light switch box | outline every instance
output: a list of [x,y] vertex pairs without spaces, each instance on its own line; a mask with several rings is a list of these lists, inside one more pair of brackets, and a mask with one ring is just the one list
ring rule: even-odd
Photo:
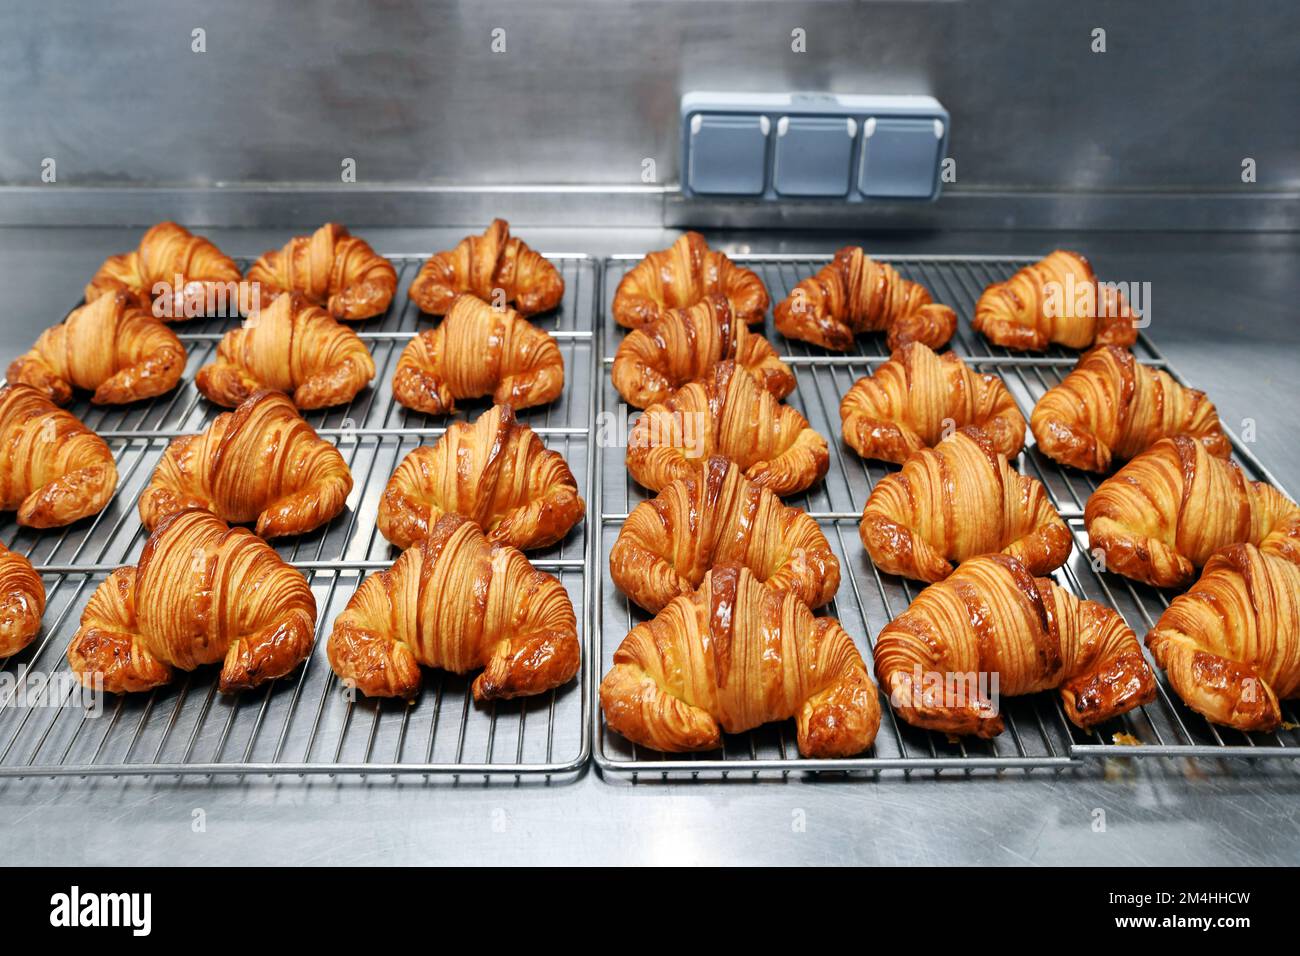
[[849,190],[852,158],[858,123],[852,117],[819,117],[783,116],[778,120],[773,165],[773,188],[780,196],[803,197],[844,197]]
[[864,127],[858,188],[864,196],[871,198],[908,199],[930,199],[936,188],[935,173],[943,157],[940,150],[945,131],[941,119],[873,117],[867,119]]
[[765,189],[767,140],[771,122],[763,115],[695,114],[690,125],[687,176],[691,189],[702,193],[731,195],[760,195]]

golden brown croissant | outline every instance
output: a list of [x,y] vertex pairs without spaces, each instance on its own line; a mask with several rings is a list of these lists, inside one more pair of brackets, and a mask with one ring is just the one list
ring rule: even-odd
[[612,369],[613,385],[630,405],[641,408],[666,400],[674,390],[690,382],[705,379],[714,363],[731,359],[747,370],[761,387],[780,400],[796,388],[794,375],[767,340],[733,318],[728,300],[723,295],[713,294],[687,309],[665,309],[655,320],[627,334],[616,351]]
[[7,658],[25,648],[39,631],[47,597],[40,577],[27,558],[0,545],[0,659]]
[[38,528],[62,526],[102,510],[112,498],[118,480],[114,457],[107,444],[73,415],[59,408],[37,390],[25,385],[12,385],[0,390],[0,510],[17,510],[17,524]]
[[1017,558],[1032,575],[1044,575],[1066,563],[1072,548],[1072,538],[1039,480],[1017,473],[981,430],[971,425],[952,434],[933,448],[916,451],[900,469],[876,483],[866,503],[860,527],[861,538],[873,562],[883,571],[929,582],[942,580],[952,572],[953,564],[984,553],[1001,552]]
[[1025,440],[1025,422],[1010,392],[996,375],[976,373],[951,351],[939,356],[922,343],[913,342],[895,351],[874,373],[857,381],[843,398],[840,407],[843,440],[863,457],[901,463],[921,448],[932,447],[957,428],[975,424],[983,430],[997,452],[1010,458],[1018,454]]
[[1228,458],[1232,448],[1220,425],[1216,409],[1203,392],[1181,386],[1164,371],[1139,364],[1128,350],[1115,346],[1101,346],[1086,353],[1061,383],[1048,390],[1037,402],[1030,416],[1030,427],[1041,451],[1057,462],[1085,470],[1103,472],[1109,470],[1113,458],[1129,459],[1164,437],[1185,433],[1203,442],[1215,457]]
[[753,271],[735,265],[724,253],[710,250],[703,236],[695,232],[687,232],[677,239],[669,249],[649,253],[620,280],[612,304],[613,317],[621,326],[638,328],[653,322],[664,308],[689,308],[711,294],[722,294],[730,301],[734,320],[751,324],[763,321],[769,302],[768,292],[759,278]]
[[433,415],[453,413],[456,400],[492,395],[494,404],[509,405],[516,409],[549,403],[562,394],[564,379],[563,358],[554,338],[509,309],[498,311],[472,295],[461,296],[436,328],[419,333],[402,351],[392,384],[394,398],[406,407]]
[[318,307],[307,304],[298,294],[285,294],[245,321],[244,325],[225,334],[217,349],[217,361],[200,369],[196,376],[196,386],[208,399],[222,406],[235,407],[260,390],[270,389],[287,393],[299,409],[315,409],[350,402],[375,376],[374,360],[363,341],[348,327],[340,323]]
[[336,620],[328,645],[329,660],[336,674],[370,696],[414,697],[421,685],[421,665],[463,673],[482,666],[486,668],[471,685],[476,700],[502,699],[537,694],[569,682],[578,670],[580,652],[574,612],[567,592],[557,579],[533,568],[518,549],[490,544],[476,525],[460,516],[445,515],[434,524],[427,537],[402,553],[390,570],[368,576]]
[[643,486],[658,491],[675,479],[691,476],[703,459],[717,454],[735,461],[750,481],[781,496],[803,491],[822,478],[829,468],[829,451],[826,441],[796,409],[780,403],[760,387],[752,376],[733,362],[716,363],[707,381],[692,383],[675,392],[667,401],[650,406],[639,418],[629,436],[626,460],[629,473]]
[[344,226],[328,222],[309,236],[294,237],[281,249],[266,252],[250,267],[245,277],[247,282],[256,283],[262,308],[284,292],[298,291],[312,304],[325,308],[335,319],[358,320],[380,315],[387,310],[397,286],[397,274],[391,263],[377,254],[367,242],[351,235]]
[[486,534],[489,542],[522,549],[543,547],[561,540],[582,517],[586,509],[571,471],[561,454],[547,449],[531,428],[517,423],[512,408],[498,405],[483,413],[473,424],[454,422],[433,447],[421,446],[411,451],[397,467],[386,486],[377,515],[378,528],[387,540],[404,549],[425,536],[444,514],[456,514],[475,522]]
[[691,474],[670,483],[656,498],[639,503],[627,518],[609,555],[612,581],[639,606],[656,613],[676,597],[693,593],[711,568],[720,564],[742,564],[769,587],[791,591],[812,608],[832,600],[840,583],[839,564],[817,522],[800,509],[785,506],[771,491],[746,480],[734,462],[715,456],[699,463]]
[[652,620],[634,627],[615,652],[613,666],[600,685],[601,704],[609,727],[635,743],[668,752],[708,750],[721,747],[721,732],[739,733],[766,723],[795,717],[799,752],[809,758],[849,757],[870,748],[881,721],[878,694],[857,648],[835,618],[817,618],[794,593],[764,586],[746,567],[728,564],[712,568],[697,591],[674,599]]
[[887,344],[891,351],[914,340],[936,349],[948,343],[956,329],[957,315],[949,306],[934,303],[927,288],[902,277],[892,266],[872,260],[861,247],[847,246],[839,250],[832,261],[815,275],[801,280],[789,296],[775,307],[775,325],[784,336],[843,352],[851,349],[856,335],[869,332],[887,331]]
[[997,345],[1012,349],[1042,351],[1054,342],[1072,348],[1087,348],[1097,345],[1131,346],[1138,339],[1135,319],[1123,297],[1114,286],[1098,282],[1088,260],[1078,253],[1057,250],[1038,262],[1024,267],[1009,279],[987,286],[978,300],[972,326]]
[[164,222],[151,227],[144,235],[136,251],[109,257],[84,289],[87,304],[105,294],[125,293],[133,304],[163,319],[182,319],[223,311],[233,314],[242,303],[241,275],[237,265],[206,238],[194,235],[175,222]]
[[1154,699],[1157,685],[1135,636],[1115,610],[1074,596],[1045,578],[1035,578],[1014,556],[994,553],[966,560],[944,580],[929,586],[878,637],[875,648],[876,675],[896,712],[910,724],[955,735],[974,734],[988,739],[1001,733],[1004,726],[997,700],[1059,687],[1068,718],[1084,730]]
[[147,530],[152,530],[168,515],[189,508],[203,508],[230,524],[256,522],[256,534],[264,538],[303,534],[327,522],[341,512],[353,483],[347,464],[334,445],[321,439],[283,393],[262,390],[245,401],[233,412],[220,414],[204,433],[179,437],[170,444],[139,501],[140,520]]
[[[510,236],[508,222],[497,218],[481,236],[466,237],[453,250],[436,253],[422,265],[409,290],[409,296],[423,312],[435,315],[445,315],[459,295],[468,293],[493,306],[502,307],[511,302],[522,315],[530,315],[554,309],[563,298],[564,282],[555,266],[516,237]],[[505,301],[496,301],[502,295]]]
[[104,295],[70,313],[63,323],[43,331],[30,351],[10,364],[6,377],[12,383],[30,385],[42,391],[57,404],[66,404],[72,399],[74,387],[93,391],[92,401],[97,404],[123,404],[160,395],[177,385],[186,365],[186,351],[177,336],[167,326],[142,309],[131,305],[126,294]]
[[113,693],[142,691],[170,682],[175,669],[189,672],[202,665],[222,662],[219,686],[223,693],[249,689],[289,672],[310,654],[316,621],[316,604],[306,579],[262,540],[243,528],[232,529],[208,512],[196,509],[175,513],[162,521],[146,543],[137,566],[116,569],[97,589],[87,605],[67,653],[72,670],[83,684],[93,687],[101,678],[103,689]]
[[1160,587],[1185,587],[1216,550],[1231,544],[1246,543],[1300,564],[1300,507],[1267,483],[1248,481],[1236,463],[1212,456],[1203,444],[1184,434],[1158,441],[1097,487],[1086,502],[1085,517],[1091,550],[1101,549],[1108,570]]

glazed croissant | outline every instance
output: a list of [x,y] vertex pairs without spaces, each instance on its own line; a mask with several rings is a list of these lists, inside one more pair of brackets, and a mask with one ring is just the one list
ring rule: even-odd
[[39,631],[46,601],[46,595],[41,576],[35,571],[27,558],[0,545],[0,659],[5,659],[19,652],[29,644]]
[[949,306],[934,303],[927,288],[902,277],[892,266],[872,260],[861,247],[847,246],[839,250],[832,261],[815,275],[801,280],[789,296],[775,307],[775,326],[784,336],[843,352],[851,349],[856,335],[869,332],[887,331],[887,344],[891,351],[914,340],[936,349],[948,343],[956,329],[957,315]]
[[256,534],[264,538],[307,533],[340,514],[354,482],[343,458],[334,445],[319,438],[314,429],[301,417],[291,401],[280,392],[260,391],[245,401],[233,412],[220,414],[204,433],[179,437],[170,444],[139,501],[140,522],[150,531],[169,515],[188,508],[202,508],[229,523],[256,523]]
[[367,242],[351,235],[344,226],[328,222],[309,236],[294,237],[280,249],[266,252],[250,267],[245,277],[247,282],[257,284],[262,308],[284,292],[300,292],[308,302],[323,308],[338,320],[359,320],[379,315],[387,310],[397,286],[397,274],[391,262],[375,253]]
[[942,580],[952,572],[953,564],[984,553],[1001,552],[1017,558],[1032,575],[1044,575],[1064,564],[1072,549],[1071,533],[1056,511],[1040,481],[1017,473],[981,430],[972,426],[954,432],[933,448],[915,451],[900,470],[877,481],[865,505],[859,535],[873,561],[882,571],[931,582]]
[[1187,705],[1211,721],[1245,731],[1274,731],[1283,723],[1279,701],[1300,696],[1300,566],[1248,544],[1236,544],[1214,553],[1193,588],[1171,601],[1145,640],[1158,665],[1166,670],[1169,682]]
[[482,414],[473,424],[454,422],[433,447],[421,446],[411,451],[397,467],[384,490],[377,516],[378,528],[387,540],[404,549],[425,536],[444,514],[457,514],[477,524],[486,534],[489,542],[522,549],[543,547],[561,540],[582,517],[586,509],[571,471],[561,454],[547,449],[533,430],[518,423],[510,406],[497,405]]
[[176,669],[189,672],[202,665],[221,662],[219,688],[225,693],[252,688],[289,672],[311,653],[317,610],[311,590],[302,574],[284,562],[269,545],[244,528],[232,529],[210,513],[196,509],[175,513],[162,521],[146,543],[137,566],[116,569],[93,593],[67,652],[72,671],[86,687],[102,679],[104,689],[113,693],[144,691],[170,682]]
[[[409,290],[409,296],[423,312],[435,315],[445,315],[459,295],[468,293],[493,306],[503,306],[510,302],[524,316],[554,309],[563,298],[564,282],[555,266],[516,237],[510,236],[508,222],[497,218],[481,236],[466,237],[453,250],[436,253],[422,265]],[[497,302],[497,295],[504,295],[504,302]]]
[[715,456],[698,464],[693,472],[668,484],[656,498],[639,503],[627,518],[609,555],[612,581],[639,606],[656,613],[676,597],[693,593],[712,567],[722,564],[741,564],[769,587],[791,591],[812,608],[826,603],[836,594],[840,581],[839,564],[817,522],[800,509],[785,506],[771,491],[746,480],[734,462]]
[[1267,483],[1248,481],[1236,463],[1212,456],[1204,444],[1185,434],[1158,441],[1098,486],[1086,501],[1085,518],[1091,549],[1102,551],[1108,570],[1160,587],[1182,587],[1192,583],[1196,568],[1204,566],[1214,552],[1230,544],[1246,543],[1300,564],[1300,507]]
[[395,399],[406,407],[433,415],[449,414],[455,410],[455,401],[490,395],[496,404],[510,405],[516,409],[549,403],[562,394],[564,379],[563,359],[555,339],[511,310],[498,311],[470,294],[459,297],[438,327],[418,333],[401,353],[392,386]]
[[613,385],[631,406],[642,408],[665,400],[679,387],[706,377],[715,363],[731,359],[749,372],[763,389],[780,399],[795,389],[795,377],[790,368],[778,358],[776,351],[767,340],[733,318],[728,299],[715,293],[686,309],[665,309],[656,319],[626,335],[616,351],[612,368]]
[[1090,471],[1103,472],[1109,470],[1113,458],[1129,459],[1163,438],[1184,432],[1203,442],[1212,455],[1226,459],[1231,453],[1231,445],[1220,424],[1216,409],[1203,392],[1183,387],[1164,371],[1143,366],[1125,349],[1114,346],[1101,346],[1086,353],[1061,383],[1045,392],[1031,412],[1030,427],[1042,452],[1057,462]]
[[746,568],[726,563],[712,569],[696,592],[674,599],[652,620],[634,627],[616,650],[612,667],[599,688],[607,726],[635,743],[666,752],[709,750],[721,747],[721,732],[739,733],[769,722],[796,718],[798,751],[809,758],[849,757],[870,748],[881,721],[877,690],[852,639],[834,618],[817,618],[795,594],[765,586]]
[[669,249],[652,252],[624,275],[617,288],[612,305],[613,317],[621,326],[639,328],[655,320],[664,308],[689,308],[712,294],[722,294],[729,300],[734,320],[750,324],[763,321],[769,302],[768,292],[759,278],[753,271],[735,265],[724,253],[710,250],[703,236],[695,232],[687,232],[677,239]]
[[363,341],[348,327],[338,322],[318,307],[307,304],[298,294],[286,294],[279,297],[268,307],[250,317],[243,326],[227,333],[218,345],[217,361],[200,369],[196,376],[196,386],[208,399],[222,406],[235,407],[260,390],[270,389],[287,393],[299,409],[315,409],[349,402],[376,376],[373,358]]
[[12,385],[0,390],[0,510],[17,510],[17,524],[37,528],[63,526],[103,510],[113,495],[118,480],[114,457],[106,442],[69,413],[59,408],[37,390],[25,385]]
[[955,735],[974,734],[988,739],[1001,733],[1004,727],[997,700],[1059,687],[1068,718],[1084,730],[1153,700],[1157,687],[1135,636],[1115,610],[1078,598],[1044,578],[1035,578],[1019,560],[1007,554],[992,554],[966,560],[944,580],[926,587],[905,611],[882,630],[875,645],[875,672],[895,711],[909,724]]
[[983,430],[995,451],[1009,458],[1019,454],[1025,439],[1025,421],[1009,391],[998,376],[976,373],[951,351],[938,356],[923,343],[913,342],[897,350],[874,373],[857,381],[843,398],[840,407],[843,440],[863,457],[900,463],[919,449],[934,446],[954,429],[974,424]]
[[462,673],[484,667],[471,686],[476,700],[503,699],[537,694],[567,683],[577,673],[580,651],[573,606],[565,589],[557,579],[533,568],[517,549],[490,544],[475,524],[456,515],[445,515],[434,524],[427,537],[402,553],[390,570],[368,576],[336,620],[328,645],[329,660],[336,674],[370,696],[414,697],[421,685],[421,665]]
[[792,407],[780,403],[760,387],[752,376],[733,362],[716,363],[707,381],[692,383],[675,392],[667,401],[650,406],[637,420],[628,438],[627,468],[634,479],[651,490],[661,490],[674,479],[692,476],[700,459],[719,454],[736,462],[750,481],[781,496],[805,490],[824,476],[829,468],[829,450],[825,439],[810,427],[806,419]]
[[1042,351],[1054,342],[1072,348],[1087,348],[1097,345],[1131,346],[1138,339],[1134,317],[1123,297],[1114,286],[1098,282],[1087,259],[1078,253],[1056,250],[1039,262],[1023,267],[1008,280],[987,286],[978,300],[972,326],[997,345],[1012,349]]
[[[177,320],[218,312],[230,314],[243,310],[245,290],[241,286],[241,275],[237,265],[206,238],[194,235],[175,222],[164,222],[151,227],[144,235],[136,251],[109,257],[85,288],[85,301],[90,303],[102,295],[124,293],[133,305],[152,312],[158,318]],[[166,288],[161,294],[156,287]]]

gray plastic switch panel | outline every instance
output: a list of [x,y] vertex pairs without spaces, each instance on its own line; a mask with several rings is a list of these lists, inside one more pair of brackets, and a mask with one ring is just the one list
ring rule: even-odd
[[928,199],[936,192],[935,173],[942,158],[945,129],[942,119],[868,117],[864,125],[858,188],[863,195],[870,198]]
[[765,188],[766,153],[771,121],[764,115],[727,115],[694,115],[690,127],[688,182],[691,190],[701,194],[761,195]]
[[773,164],[773,186],[778,195],[796,197],[841,197],[846,195],[850,186],[854,142],[857,132],[857,122],[849,117],[782,116],[778,121]]

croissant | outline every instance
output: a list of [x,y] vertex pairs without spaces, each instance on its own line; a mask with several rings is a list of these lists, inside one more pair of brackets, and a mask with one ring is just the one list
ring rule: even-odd
[[1003,553],[967,559],[944,580],[929,586],[879,634],[875,647],[875,672],[896,712],[910,724],[955,735],[974,734],[988,739],[1001,733],[1004,727],[997,700],[1059,687],[1068,718],[1084,730],[1153,700],[1157,686],[1135,636],[1115,610],[1074,596],[1045,578],[1035,578],[1019,560]]
[[[552,310],[563,300],[564,281],[554,265],[516,237],[510,236],[508,222],[497,218],[481,236],[466,237],[453,250],[436,253],[422,265],[409,290],[409,296],[424,312],[435,315],[445,315],[459,295],[467,293],[498,307],[512,303],[520,314],[529,315]],[[497,296],[504,296],[504,301],[497,301]]]
[[956,330],[957,315],[949,306],[934,303],[927,288],[902,277],[892,266],[872,260],[860,247],[847,246],[839,250],[832,261],[814,276],[801,280],[789,296],[775,307],[775,328],[785,336],[843,352],[851,349],[856,335],[868,332],[887,331],[887,346],[892,350],[914,340],[938,349],[948,342]]
[[175,222],[162,222],[146,231],[136,251],[109,257],[85,288],[85,301],[90,303],[102,295],[124,293],[133,305],[153,312],[156,317],[174,320],[224,312],[232,313],[244,305],[240,271],[237,265],[206,238],[194,235]]
[[1187,705],[1213,722],[1245,731],[1274,731],[1283,723],[1279,701],[1300,696],[1300,566],[1248,544],[1236,544],[1215,552],[1191,590],[1171,601],[1145,640],[1159,666],[1165,669],[1170,683]]
[[1087,348],[1097,345],[1131,346],[1137,340],[1137,330],[1132,313],[1120,292],[1112,285],[1098,282],[1087,259],[1078,253],[1057,250],[1038,262],[1024,267],[1009,279],[987,286],[978,300],[972,326],[995,344],[1009,349],[1043,351],[1054,342],[1072,348]]
[[169,515],[188,508],[202,508],[229,523],[256,522],[256,534],[264,538],[302,534],[322,525],[341,512],[354,482],[343,458],[334,445],[321,439],[284,394],[262,390],[245,401],[233,412],[220,414],[204,433],[179,437],[170,444],[139,501],[140,522],[150,531]]
[[334,318],[341,320],[360,320],[382,314],[387,310],[397,287],[397,274],[391,263],[377,254],[367,242],[351,235],[344,226],[328,222],[309,236],[293,237],[282,249],[265,252],[248,270],[245,281],[257,284],[263,307],[284,292],[298,291],[312,304],[325,308]]
[[455,400],[491,395],[495,404],[509,405],[517,409],[551,402],[562,393],[564,381],[563,358],[554,338],[509,309],[498,311],[477,298],[467,295],[460,297],[437,327],[420,333],[403,349],[392,383],[394,398],[406,407],[433,415],[449,414],[455,410]]
[[473,424],[454,422],[433,447],[419,446],[409,453],[397,467],[384,490],[377,516],[378,528],[387,540],[404,549],[425,536],[444,514],[456,514],[475,522],[486,534],[489,542],[523,549],[543,547],[561,540],[584,515],[585,506],[572,473],[561,454],[547,449],[533,430],[517,422],[512,408],[499,405],[483,413]]
[[0,545],[0,659],[8,658],[25,648],[39,631],[46,601],[46,596],[41,577],[34,569],[27,558]]
[[834,597],[840,582],[839,564],[817,522],[800,509],[785,506],[771,491],[746,480],[734,462],[715,456],[698,464],[692,474],[669,483],[656,498],[639,503],[627,518],[609,555],[612,581],[639,606],[656,613],[677,597],[693,593],[713,566],[726,563],[741,564],[770,587],[791,591],[810,607],[818,607]]
[[612,305],[613,317],[621,326],[639,328],[655,320],[664,308],[689,308],[711,294],[722,294],[729,300],[734,320],[749,324],[762,322],[769,304],[768,292],[759,278],[753,271],[735,265],[724,253],[710,250],[703,236],[695,232],[687,232],[677,239],[669,249],[650,253],[623,276],[616,290]]
[[764,586],[747,568],[726,563],[711,569],[696,592],[675,598],[652,620],[634,627],[615,652],[612,667],[599,687],[607,726],[635,743],[666,752],[710,750],[721,746],[721,732],[739,733],[769,722],[795,717],[799,752],[809,758],[851,757],[871,747],[881,721],[877,690],[852,639],[834,618],[817,618],[794,593]]
[[1032,575],[1044,575],[1064,564],[1072,550],[1072,537],[1039,481],[1016,472],[980,429],[971,426],[955,432],[933,448],[915,451],[899,470],[876,482],[866,504],[860,526],[860,536],[873,562],[883,571],[929,582],[941,581],[951,573],[954,564],[984,553],[1001,552],[1017,558]]
[[688,477],[697,469],[696,460],[719,454],[736,462],[750,481],[781,496],[803,491],[822,478],[829,468],[829,451],[826,441],[796,409],[782,404],[760,388],[752,376],[733,362],[716,363],[707,381],[691,383],[674,393],[667,401],[650,406],[638,419],[629,435],[626,462],[631,476],[650,490],[661,490],[674,479]]
[[195,384],[208,399],[222,406],[235,407],[262,389],[270,389],[289,393],[298,409],[315,409],[349,402],[375,377],[375,366],[369,350],[355,332],[315,306],[309,305],[297,294],[280,295],[271,305],[250,317],[243,326],[227,333],[218,345],[217,361],[198,370]]
[[69,413],[59,408],[37,390],[25,385],[12,385],[0,390],[0,510],[17,510],[17,524],[37,528],[63,526],[102,510],[112,498],[117,482],[115,459],[106,442]]
[[1101,346],[1084,354],[1071,372],[1039,399],[1030,416],[1030,427],[1041,451],[1057,462],[1084,470],[1102,472],[1109,470],[1112,458],[1129,459],[1164,437],[1185,433],[1203,442],[1213,456],[1228,458],[1232,448],[1220,425],[1216,409],[1203,392],[1181,386],[1164,371],[1143,366],[1125,349],[1114,346]]
[[934,446],[952,430],[969,425],[981,427],[996,452],[1010,458],[1018,454],[1025,440],[1025,422],[1010,392],[996,375],[975,373],[952,351],[939,355],[918,341],[899,348],[873,374],[857,380],[840,404],[843,440],[863,457],[900,463],[917,450]]
[[144,691],[170,682],[176,669],[189,672],[201,665],[222,662],[219,685],[223,693],[249,689],[287,673],[310,655],[317,614],[315,600],[304,576],[283,561],[269,545],[244,528],[231,528],[208,512],[195,509],[174,513],[161,522],[147,541],[137,566],[116,569],[93,593],[67,651],[71,670],[83,684],[116,693]]
[[369,576],[336,620],[328,645],[328,657],[336,674],[370,696],[414,697],[421,685],[420,664],[462,673],[481,667],[485,668],[471,686],[476,700],[503,699],[537,694],[569,682],[578,670],[580,652],[573,606],[565,589],[557,579],[533,568],[517,549],[490,544],[475,524],[457,515],[441,517],[421,541],[401,554],[390,570]]

